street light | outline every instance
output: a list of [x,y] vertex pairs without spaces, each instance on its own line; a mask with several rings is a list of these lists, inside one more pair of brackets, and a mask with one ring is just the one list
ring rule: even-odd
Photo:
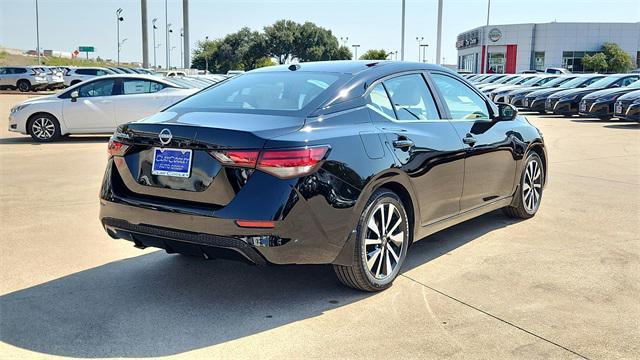
[[205,60],[205,75],[208,74],[208,58],[206,52],[206,48],[209,38],[208,36],[205,36],[205,43],[203,47],[203,52]]
[[416,40],[418,43],[418,62],[420,62],[420,51],[422,46],[422,42],[424,39],[424,37],[418,37],[417,35]]
[[[120,21],[121,23],[124,19],[121,15],[124,9],[120,8],[119,7],[116,11],[117,32],[117,64],[120,65],[120,52],[121,44],[119,36],[119,29]],[[121,42],[124,43],[124,40]]]
[[170,54],[171,47],[171,43],[170,34],[173,33],[173,30],[171,29],[172,23],[168,23],[167,26],[167,69],[170,69],[171,53]]
[[426,48],[430,45],[426,44],[421,44],[423,45],[420,45],[422,49],[422,62],[426,62]]
[[351,46],[354,48],[354,59],[357,60],[358,60],[358,49],[360,46],[359,44],[355,44]]
[[122,45],[126,42],[127,38],[125,38],[123,39],[118,44],[118,60],[117,64],[120,65],[120,60],[119,56],[121,49]]
[[182,28],[180,28],[180,50],[181,64],[181,68],[184,69],[184,60],[183,51],[184,33],[184,29]]
[[490,22],[490,12],[491,0],[488,0],[487,15],[486,26],[484,30],[483,28],[482,35],[482,45],[483,45],[481,49],[484,50],[484,54],[481,54],[482,58],[482,68],[480,72],[482,74],[488,71],[487,66],[489,53],[488,48],[487,38],[487,34],[485,34],[485,30],[489,28],[488,27]]
[[35,6],[36,14],[35,12],[36,18],[36,35],[37,45],[36,49],[38,61],[38,65],[42,65],[40,51],[39,32],[39,15],[38,4],[38,0],[36,0],[35,2]]
[[155,32],[157,28],[156,23],[158,19],[156,18],[155,17],[152,21],[153,37],[153,43],[154,51],[153,49],[154,65],[154,69],[157,69],[157,65],[156,50],[158,46],[156,44],[156,32]]
[[344,47],[345,46],[346,46],[348,42],[349,38],[347,37],[340,37],[340,41]]

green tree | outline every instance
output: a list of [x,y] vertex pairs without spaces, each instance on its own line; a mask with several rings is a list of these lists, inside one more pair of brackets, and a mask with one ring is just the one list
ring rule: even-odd
[[599,72],[606,71],[608,67],[607,59],[605,53],[598,53],[593,55],[585,55],[582,60],[582,63],[585,69],[590,69],[596,71],[594,72]]
[[277,59],[279,64],[283,64],[291,57],[295,57],[296,49],[296,45],[300,31],[300,25],[294,21],[288,20],[280,20],[270,26],[266,26],[264,29],[264,34],[266,43],[266,47],[268,55]]
[[631,56],[626,52],[617,44],[608,42],[603,44],[602,51],[606,57],[609,71],[617,73],[625,73],[631,71],[634,67],[634,63]]
[[332,55],[332,59],[337,60],[351,60],[352,58],[352,54],[349,48],[345,46],[340,46]]
[[256,68],[258,68],[271,66],[275,66],[276,64],[271,57],[261,57],[256,63],[255,69]]
[[382,49],[371,49],[367,51],[359,58],[362,60],[384,60],[387,58],[387,54],[386,50]]

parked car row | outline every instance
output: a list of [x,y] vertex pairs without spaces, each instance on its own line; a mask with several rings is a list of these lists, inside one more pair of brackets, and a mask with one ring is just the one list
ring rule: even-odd
[[542,74],[529,73],[525,74],[469,74],[463,75],[481,91],[496,103],[508,103],[521,110],[536,112],[543,114],[551,113],[568,117],[576,115],[587,117],[593,117],[605,120],[615,117],[623,120],[640,122],[640,74],[635,73],[623,74]]
[[73,76],[87,76],[87,78],[76,78],[82,82],[75,83],[63,92],[27,100],[11,108],[9,119],[9,131],[30,135],[37,142],[51,142],[66,134],[113,133],[117,126],[124,123],[145,118],[204,88],[217,82],[207,77],[160,77],[152,75],[134,74],[110,74],[99,76],[77,74]]

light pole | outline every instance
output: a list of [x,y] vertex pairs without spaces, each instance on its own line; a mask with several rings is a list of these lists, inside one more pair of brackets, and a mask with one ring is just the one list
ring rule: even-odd
[[438,0],[438,8],[437,27],[437,31],[436,52],[436,64],[440,65],[439,59],[441,54],[441,50],[442,30],[442,14],[443,2],[442,0]]
[[205,43],[203,47],[203,52],[205,60],[205,75],[208,74],[208,59],[206,51],[206,48],[208,43],[209,37],[207,36],[205,36]]
[[181,68],[184,69],[184,62],[183,49],[184,35],[184,31],[182,27],[180,30],[180,39],[181,37],[180,44],[180,50],[181,64]]
[[171,29],[172,23],[168,23],[167,26],[167,69],[170,69],[171,53],[170,54],[171,47],[170,38],[170,34],[174,31]]
[[402,0],[402,4],[401,31],[401,51],[400,49],[401,55],[401,61],[404,61],[405,45],[405,14],[406,4],[405,0]]
[[166,40],[165,38],[166,50],[166,60],[165,65],[167,65],[167,69],[169,68],[168,63],[169,65],[169,29],[170,25],[168,22],[168,2],[169,1],[165,0],[165,26],[166,26],[165,30]]
[[424,39],[424,37],[418,37],[417,35],[416,40],[418,43],[418,62],[420,62],[420,51],[422,46],[422,42]]
[[358,60],[358,49],[360,46],[359,44],[355,44],[351,46],[354,48],[354,59],[357,60]]
[[[118,67],[120,64],[120,52],[121,44],[119,34],[119,29],[120,21],[121,23],[124,19],[121,15],[124,9],[120,8],[119,7],[116,11],[117,32],[117,61]],[[124,43],[124,40],[121,42]]]
[[35,3],[36,26],[36,36],[37,44],[36,49],[38,61],[38,64],[41,65],[40,45],[39,40],[39,17],[38,0],[36,0]]
[[177,47],[173,46],[169,49],[170,58],[171,56],[172,51]]
[[[164,45],[160,43],[159,43],[155,46],[154,50],[155,52],[155,49],[158,49]],[[158,69],[157,64],[155,70],[156,70]]]
[[485,34],[485,30],[488,28],[490,20],[490,10],[491,0],[488,0],[487,15],[486,27],[483,29],[482,34],[483,39],[482,44],[483,44],[482,48],[484,52],[485,53],[481,54],[482,58],[482,68],[480,72],[481,74],[486,72],[487,70],[488,56],[489,56],[488,47],[486,39],[487,39],[487,34]]
[[156,44],[156,35],[155,37],[157,27],[156,24],[156,23],[158,19],[156,18],[155,17],[152,21],[153,40],[153,44],[154,50],[153,49],[154,65],[154,69],[158,70],[157,69],[157,65],[156,50],[158,46]]
[[430,45],[426,44],[422,44],[421,46],[422,50],[422,62],[426,62],[426,48]]

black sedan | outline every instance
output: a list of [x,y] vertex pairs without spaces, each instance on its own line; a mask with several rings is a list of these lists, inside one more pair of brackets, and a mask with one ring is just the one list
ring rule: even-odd
[[557,88],[563,84],[571,80],[576,78],[577,75],[570,75],[564,76],[557,77],[551,80],[544,84],[537,86],[524,87],[509,91],[505,96],[505,100],[509,100],[507,102],[517,108],[524,108],[524,100],[527,95],[535,91],[540,90],[552,88]]
[[640,80],[625,87],[608,89],[594,92],[583,97],[579,105],[579,115],[589,117],[596,117],[602,120],[610,120],[614,115],[614,104],[619,97],[623,95],[640,89]]
[[194,254],[208,259],[235,256],[256,264],[332,264],[338,279],[345,285],[367,291],[385,290],[397,276],[405,260],[410,243],[449,226],[500,208],[511,217],[529,218],[537,214],[546,177],[547,158],[541,133],[507,103],[496,106],[465,80],[446,68],[420,63],[394,62],[338,61],[287,65],[254,70],[203,90],[144,120],[121,125],[110,139],[108,162],[100,194],[100,219],[109,236],[130,241],[140,248],[157,247],[172,253]]
[[553,94],[570,89],[583,88],[605,77],[605,75],[591,74],[593,75],[579,75],[575,78],[567,82],[566,82],[555,88],[542,89],[534,91],[525,96],[524,102],[522,108],[527,111],[534,111],[542,114],[546,114],[545,106],[547,98]]
[[619,97],[614,106],[614,116],[620,119],[628,121],[636,121],[640,122],[640,90],[638,90]]
[[617,74],[608,76],[599,80],[584,88],[575,89],[562,91],[549,96],[545,104],[545,110],[557,115],[562,115],[568,117],[578,114],[578,107],[580,102],[585,95],[601,90],[607,89],[624,87],[640,79],[640,74]]

